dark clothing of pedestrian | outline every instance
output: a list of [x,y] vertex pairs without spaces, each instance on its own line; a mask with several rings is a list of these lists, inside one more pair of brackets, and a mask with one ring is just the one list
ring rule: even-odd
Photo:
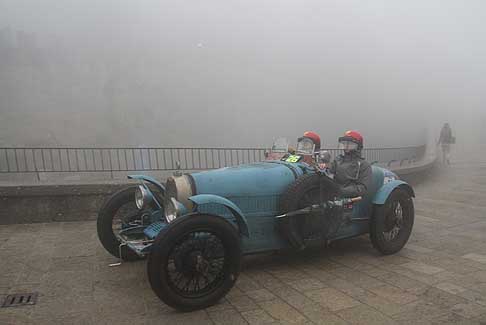
[[442,128],[440,133],[440,137],[438,143],[441,144],[451,144],[455,141],[453,141],[452,131],[449,125],[447,124],[445,124]]
[[441,145],[442,153],[442,160],[443,164],[450,164],[450,144],[454,144],[455,143],[455,139],[452,134],[452,131],[449,124],[445,123],[441,130],[440,135],[439,141],[437,143]]

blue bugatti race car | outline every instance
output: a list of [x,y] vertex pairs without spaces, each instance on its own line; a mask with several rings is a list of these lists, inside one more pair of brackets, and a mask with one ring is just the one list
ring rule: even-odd
[[141,175],[129,176],[139,181],[139,185],[130,186],[114,194],[101,208],[97,222],[98,236],[105,249],[111,254],[124,260],[131,260],[147,257],[148,278],[152,289],[163,302],[177,309],[185,311],[208,307],[224,297],[237,281],[242,255],[291,248],[300,249],[369,233],[372,244],[381,254],[392,254],[400,250],[407,242],[412,230],[414,220],[413,189],[389,170],[372,165],[372,185],[364,197],[342,198],[332,177],[317,163],[330,160],[328,153],[322,152],[315,157],[313,150],[308,151],[297,148],[296,154],[289,154],[284,146],[274,146],[266,161],[171,177],[163,184],[151,177]]

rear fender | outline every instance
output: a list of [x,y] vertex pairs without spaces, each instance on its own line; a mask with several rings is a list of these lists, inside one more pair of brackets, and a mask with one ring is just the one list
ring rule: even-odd
[[216,204],[221,205],[225,207],[232,213],[236,220],[240,233],[241,234],[249,238],[249,230],[247,221],[242,211],[234,203],[227,199],[223,197],[217,195],[207,194],[202,194],[189,197],[189,200],[193,202],[197,205],[208,204]]
[[377,204],[380,205],[384,204],[389,196],[392,192],[394,189],[399,188],[405,190],[411,197],[415,197],[415,194],[411,186],[407,183],[403,181],[399,180],[393,180],[383,185],[377,192],[374,196],[373,200],[373,204]]

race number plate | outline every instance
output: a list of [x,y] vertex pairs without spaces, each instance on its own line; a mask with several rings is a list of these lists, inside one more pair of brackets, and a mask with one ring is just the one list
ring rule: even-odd
[[288,157],[284,157],[282,160],[286,162],[292,163],[296,163],[300,161],[303,157],[300,155],[289,155]]

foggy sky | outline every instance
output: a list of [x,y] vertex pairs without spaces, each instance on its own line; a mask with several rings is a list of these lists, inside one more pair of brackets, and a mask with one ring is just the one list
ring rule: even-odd
[[481,1],[328,1],[253,1],[132,1],[0,0],[0,27],[34,34],[36,53],[43,60],[37,64],[7,64],[0,59],[0,145],[44,144],[50,141],[60,145],[255,146],[267,145],[275,137],[286,136],[293,140],[307,130],[319,132],[325,145],[335,146],[337,137],[346,129],[358,129],[365,135],[366,144],[373,146],[413,145],[423,142],[424,129],[450,121],[453,127],[471,130],[485,123],[486,47],[484,39],[486,5]]

